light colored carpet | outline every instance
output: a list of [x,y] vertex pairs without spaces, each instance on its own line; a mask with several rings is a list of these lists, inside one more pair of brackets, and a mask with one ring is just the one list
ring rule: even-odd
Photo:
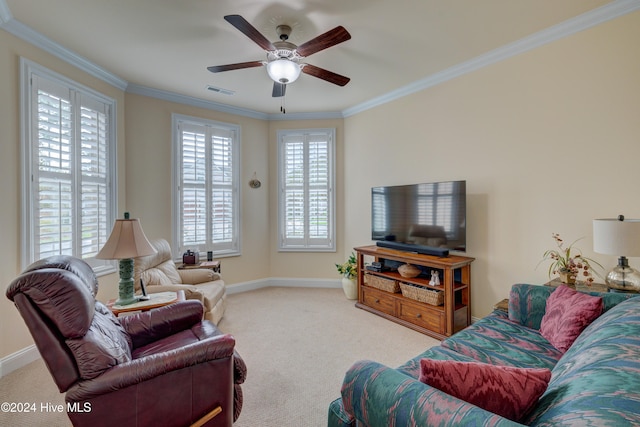
[[[219,326],[222,331],[233,334],[236,339],[236,347],[248,366],[247,382],[243,385],[244,407],[235,427],[253,427],[326,426],[328,404],[338,397],[344,373],[358,359],[372,359],[390,366],[397,366],[428,348],[439,344],[439,341],[354,307],[354,302],[346,299],[341,289],[273,287],[228,296],[228,307]],[[39,410],[41,403],[64,404],[64,398],[57,390],[43,363],[40,359],[0,380],[0,402],[35,402]],[[39,411],[34,414],[12,414],[0,413],[0,425],[57,427],[70,425],[66,414],[43,414]]]

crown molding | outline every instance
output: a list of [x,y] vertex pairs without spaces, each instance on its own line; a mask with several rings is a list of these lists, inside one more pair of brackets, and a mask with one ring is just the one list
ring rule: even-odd
[[342,113],[338,112],[322,112],[304,113],[282,114],[274,114],[264,113],[253,110],[215,102],[162,90],[148,87],[141,85],[130,83],[127,87],[126,92],[183,104],[197,107],[261,120],[272,121],[301,120],[311,120],[343,118]]
[[486,53],[468,61],[461,63],[383,95],[346,109],[342,113],[345,118],[440,84],[447,81],[525,52],[584,30],[640,9],[640,0],[615,0],[613,2],[565,21],[561,23],[519,40]]
[[344,118],[342,112],[319,112],[295,113],[285,113],[268,114],[268,121],[278,121],[301,120],[315,120],[336,119],[340,119]]
[[640,0],[617,0],[529,36],[427,77],[388,93],[348,108],[340,112],[295,113],[289,114],[270,114],[214,102],[129,83],[112,73],[51,40],[13,18],[5,0],[0,0],[0,28],[52,54],[86,72],[124,91],[213,110],[269,121],[328,119],[345,118],[426,89],[487,66],[576,33],[640,9]]
[[13,17],[8,6],[5,0],[0,0],[0,27],[1,27],[6,23],[12,20],[14,18]]
[[226,113],[253,118],[263,120],[268,120],[268,114],[248,109],[228,105],[176,93],[148,87],[141,85],[130,83],[126,87],[126,92],[164,100],[172,102],[179,103],[206,109],[214,110]]
[[0,0],[0,28],[29,43],[51,54],[76,67],[101,80],[123,91],[127,88],[127,82],[116,75],[72,51],[53,41],[45,36],[13,18],[5,0]]

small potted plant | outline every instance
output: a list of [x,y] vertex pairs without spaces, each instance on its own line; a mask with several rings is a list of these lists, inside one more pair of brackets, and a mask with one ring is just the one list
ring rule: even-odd
[[341,264],[335,264],[336,267],[339,273],[343,276],[342,281],[343,289],[347,298],[350,299],[357,299],[357,287],[355,281],[357,274],[357,262],[356,257],[353,252],[349,257],[347,261]]
[[577,239],[569,245],[565,247],[564,242],[558,233],[552,233],[552,238],[555,240],[557,248],[548,250],[543,254],[543,258],[538,265],[546,261],[551,260],[548,272],[550,278],[552,274],[558,274],[562,282],[567,284],[574,285],[577,280],[582,279],[588,287],[594,282],[593,273],[600,277],[599,273],[592,268],[592,264],[597,266],[603,268],[598,262],[582,255],[581,250],[575,247],[575,243],[582,239]]

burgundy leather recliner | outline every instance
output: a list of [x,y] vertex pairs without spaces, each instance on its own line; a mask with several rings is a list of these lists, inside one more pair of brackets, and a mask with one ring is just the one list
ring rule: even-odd
[[235,341],[231,335],[221,333],[213,323],[202,319],[204,309],[199,301],[191,300],[117,319],[105,305],[95,299],[99,283],[91,267],[83,261],[69,256],[55,256],[34,263],[9,285],[6,294],[15,304],[24,319],[43,358],[60,391],[65,393],[68,415],[74,426],[148,426],[185,427],[204,419],[219,407],[223,410],[202,426],[231,426],[240,413],[242,406],[242,391],[240,387],[246,377],[246,366],[234,349]]

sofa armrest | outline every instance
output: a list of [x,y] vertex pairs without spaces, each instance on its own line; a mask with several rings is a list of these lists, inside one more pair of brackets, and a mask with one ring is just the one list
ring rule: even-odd
[[181,282],[185,284],[197,284],[220,280],[221,277],[219,273],[217,273],[210,269],[198,268],[193,269],[187,269],[177,270],[181,278]]
[[234,353],[235,341],[231,335],[226,334],[210,338],[175,349],[133,360],[113,367],[94,379],[79,382],[67,391],[67,400],[74,401],[87,401],[95,397],[141,383],[170,372],[190,367],[197,364],[226,359],[231,365]]
[[194,300],[182,301],[152,310],[123,317],[119,319],[120,323],[132,339],[133,344],[133,348],[137,348],[171,335],[177,332],[188,329],[202,320],[203,312],[203,308],[202,304]]
[[147,287],[147,293],[154,293],[166,292],[170,291],[173,292],[184,291],[185,295],[185,299],[190,300],[197,300],[204,304],[204,295],[201,289],[194,285],[190,284],[174,284],[170,285],[151,285]]
[[456,398],[406,375],[399,371],[371,361],[360,361],[353,365],[346,373],[341,392],[344,410],[365,426],[406,426],[410,425],[427,426],[457,426],[464,425],[487,426],[521,426],[521,425]]
[[546,310],[546,301],[555,288],[549,286],[545,286],[525,284],[516,284],[512,286],[509,297],[509,319],[515,322],[534,330],[539,330],[542,318]]

